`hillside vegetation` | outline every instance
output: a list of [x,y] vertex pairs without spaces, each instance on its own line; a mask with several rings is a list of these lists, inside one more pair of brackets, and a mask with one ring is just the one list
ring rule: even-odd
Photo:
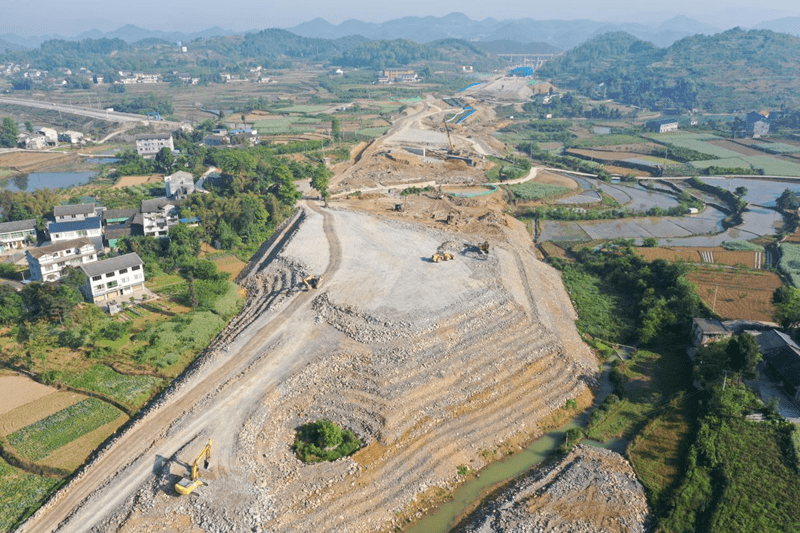
[[698,107],[707,111],[729,111],[800,104],[800,67],[796,60],[800,52],[800,38],[764,30],[746,31],[737,28],[711,36],[697,35],[682,39],[667,48],[660,48],[622,32],[608,33],[592,39],[548,63],[538,73],[562,86],[575,89],[585,95],[611,98],[624,103],[662,110],[686,110]]

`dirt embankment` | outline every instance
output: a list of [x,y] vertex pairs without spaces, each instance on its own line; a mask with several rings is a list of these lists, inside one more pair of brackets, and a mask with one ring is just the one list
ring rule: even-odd
[[627,460],[613,451],[579,445],[553,468],[535,471],[511,484],[485,503],[453,530],[457,533],[553,532],[594,533],[643,533],[648,530],[649,511],[644,490]]

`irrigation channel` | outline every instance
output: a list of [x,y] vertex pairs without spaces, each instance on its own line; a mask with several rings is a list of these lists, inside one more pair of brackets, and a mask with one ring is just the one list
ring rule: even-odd
[[[593,406],[580,414],[564,425],[541,436],[522,451],[509,456],[484,468],[474,477],[456,489],[451,500],[441,505],[408,528],[403,533],[447,533],[480,504],[487,495],[539,465],[545,460],[551,457],[564,440],[567,431],[573,428],[585,428],[591,414],[613,390],[609,377],[611,362],[603,364],[603,371],[595,400]],[[623,453],[628,442],[623,439],[613,439],[605,443],[583,439],[582,444],[601,447]]]

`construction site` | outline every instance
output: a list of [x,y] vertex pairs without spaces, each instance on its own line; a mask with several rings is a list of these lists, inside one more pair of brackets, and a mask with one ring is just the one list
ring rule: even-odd
[[[445,102],[428,98],[406,111],[383,137],[356,147],[349,162],[337,164],[331,184],[332,199],[324,205],[308,187],[293,217],[286,221],[240,274],[236,282],[248,292],[244,309],[179,378],[98,451],[62,489],[20,527],[20,531],[147,531],[395,531],[420,515],[422,501],[434,494],[446,493],[463,481],[462,464],[473,471],[516,451],[552,426],[553,418],[569,400],[581,408],[591,405],[598,376],[598,362],[575,328],[576,315],[558,272],[538,259],[526,225],[505,214],[503,192],[484,187],[488,156],[499,154],[499,143],[489,134],[498,127],[491,107],[474,102],[469,122],[447,122],[454,110]],[[356,434],[362,445],[355,454],[330,462],[304,464],[292,448],[299,426],[325,418]],[[423,190],[423,194],[401,195],[409,186]]]

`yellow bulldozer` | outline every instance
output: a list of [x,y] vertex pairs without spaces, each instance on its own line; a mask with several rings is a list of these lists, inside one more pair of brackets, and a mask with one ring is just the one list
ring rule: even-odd
[[317,276],[312,275],[305,277],[302,281],[305,286],[305,289],[309,291],[313,289],[317,289],[321,284],[322,280],[322,276]]
[[207,444],[196,458],[191,467],[191,473],[190,478],[183,477],[175,486],[176,491],[182,495],[189,495],[200,486],[206,484],[201,480],[199,479],[198,466],[202,458],[204,461],[204,469],[208,469],[211,457],[212,442],[210,438]]

